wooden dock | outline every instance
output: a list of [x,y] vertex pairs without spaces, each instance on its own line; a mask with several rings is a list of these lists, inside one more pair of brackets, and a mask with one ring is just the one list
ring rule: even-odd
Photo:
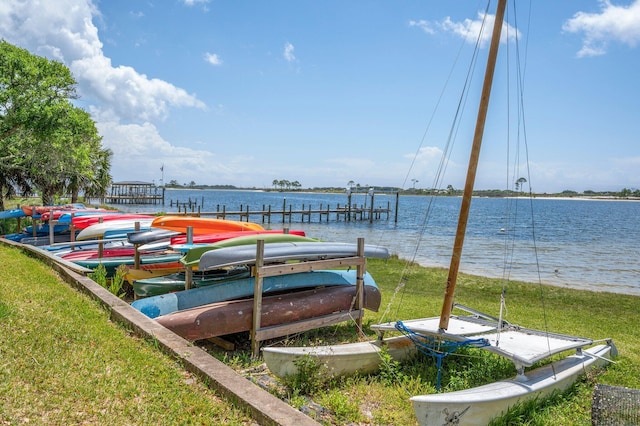
[[[224,205],[216,205],[216,211],[202,211],[200,207],[192,203],[189,209],[187,204],[176,203],[179,212],[170,214],[186,215],[217,218],[271,224],[272,220],[281,223],[305,222],[309,223],[316,220],[320,222],[327,222],[331,220],[342,221],[367,221],[371,222],[383,219],[389,220],[393,211],[389,202],[386,207],[381,207],[357,205],[339,205],[333,206],[321,204],[315,207],[303,204],[301,208],[295,209],[290,205],[274,210],[271,205],[264,205],[260,208],[253,210],[248,206],[241,205],[239,209],[230,210]],[[394,215],[397,222],[397,204]]]
[[116,182],[111,185],[110,193],[105,196],[103,202],[110,204],[164,204],[165,189],[157,187],[152,183],[136,181],[125,181],[121,182]]

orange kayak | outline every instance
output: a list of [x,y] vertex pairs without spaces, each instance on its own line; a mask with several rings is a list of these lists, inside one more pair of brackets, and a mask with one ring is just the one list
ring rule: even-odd
[[194,235],[198,235],[234,231],[248,231],[265,230],[262,226],[256,223],[250,222],[246,222],[209,218],[182,216],[161,216],[153,220],[151,227],[171,230],[186,233],[188,227],[192,227]]

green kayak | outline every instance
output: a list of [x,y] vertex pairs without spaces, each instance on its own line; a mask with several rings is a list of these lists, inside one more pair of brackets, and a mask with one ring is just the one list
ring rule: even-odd
[[[145,279],[137,280],[133,281],[133,288],[136,296],[141,297],[155,296],[172,292],[185,290],[185,272],[180,272],[172,274]],[[192,284],[193,288],[207,286],[237,279],[250,277],[250,267],[242,265],[236,267],[224,269],[218,269],[207,271],[192,271]]]
[[184,265],[194,267],[198,265],[201,256],[205,252],[221,248],[245,245],[255,245],[258,240],[262,240],[267,244],[271,243],[294,242],[317,242],[318,240],[312,238],[291,234],[258,234],[231,238],[211,244],[194,244],[190,245],[186,244],[179,246],[174,246],[175,249],[181,250],[188,249],[187,254],[180,260]]

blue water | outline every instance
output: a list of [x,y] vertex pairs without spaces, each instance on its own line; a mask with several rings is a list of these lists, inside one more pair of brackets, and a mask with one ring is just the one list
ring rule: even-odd
[[[503,277],[535,283],[539,282],[572,288],[640,295],[640,202],[628,201],[596,200],[473,198],[460,271],[490,277]],[[329,241],[355,242],[361,236],[367,244],[382,244],[402,258],[413,260],[424,266],[448,267],[452,249],[461,199],[457,197],[436,197],[400,196],[398,204],[398,221],[394,221],[395,195],[375,194],[374,207],[391,207],[391,215],[375,221],[337,221],[333,215],[330,221],[320,223],[317,215],[312,216],[311,223],[302,223],[298,215],[287,227],[306,231],[307,235]],[[166,205],[117,205],[120,209],[133,212],[177,211],[168,201],[196,201],[203,212],[211,212],[226,205],[227,211],[247,210],[254,211],[270,206],[273,211],[281,210],[284,205],[295,210],[348,204],[346,194],[295,193],[248,191],[192,190],[166,190]],[[353,194],[351,202],[360,206],[370,206],[371,198],[364,194]],[[269,227],[277,229],[282,227],[281,217],[274,215]],[[261,223],[261,216],[253,216],[252,221]]]

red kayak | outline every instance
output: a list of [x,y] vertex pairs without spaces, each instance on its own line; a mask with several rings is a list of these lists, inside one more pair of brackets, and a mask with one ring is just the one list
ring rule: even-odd
[[40,220],[46,221],[50,219],[53,213],[53,219],[56,220],[60,219],[60,217],[64,215],[77,214],[78,216],[97,215],[113,214],[118,212],[117,210],[95,209],[62,209],[58,210],[54,210],[45,212],[40,215]]
[[102,215],[94,215],[74,217],[73,220],[73,225],[75,229],[82,230],[92,225],[101,222],[99,221],[105,222],[113,220],[121,220],[144,219],[152,219],[155,217],[151,215],[137,214],[132,214],[112,213],[114,214]]
[[21,206],[23,213],[27,216],[33,216],[35,212],[35,216],[39,217],[43,214],[53,211],[62,210],[70,210],[81,209],[85,207],[79,204],[67,204],[65,205],[39,206]]
[[[217,233],[194,235],[193,238],[193,243],[212,243],[236,237],[259,234],[282,234],[284,230],[262,230],[260,231],[234,231]],[[186,235],[171,237],[171,244],[173,245],[186,244],[187,240]],[[305,236],[305,231],[299,230],[289,230],[288,233],[292,235]]]
[[[93,259],[99,258],[97,249],[89,249],[87,250],[76,250],[63,255],[61,257],[66,260],[71,261]],[[102,258],[117,257],[127,257],[135,255],[135,248],[131,247],[120,247],[116,248],[103,249],[102,253]]]

